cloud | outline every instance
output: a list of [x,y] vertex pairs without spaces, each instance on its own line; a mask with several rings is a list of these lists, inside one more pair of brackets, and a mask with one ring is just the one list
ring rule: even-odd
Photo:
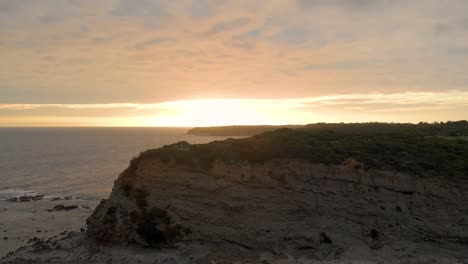
[[410,92],[389,94],[377,93],[355,94],[345,94],[300,98],[270,99],[210,99],[170,101],[155,103],[111,103],[89,104],[0,104],[0,109],[21,110],[26,110],[42,108],[62,108],[79,110],[84,109],[108,109],[129,108],[138,110],[149,109],[163,109],[180,107],[185,108],[197,107],[206,103],[224,103],[235,102],[240,104],[245,103],[249,103],[261,105],[266,104],[277,105],[287,105],[294,108],[302,108],[326,106],[346,106],[351,105],[360,109],[371,109],[383,111],[390,111],[393,109],[401,109],[406,108],[410,110],[412,109],[425,108],[429,109],[435,107],[434,109],[445,108],[452,108],[468,106],[468,91],[449,91],[447,92]]
[[58,20],[57,16],[53,14],[49,14],[47,15],[41,16],[40,15],[39,20],[41,23],[50,24],[56,23]]
[[462,57],[468,56],[468,47],[450,47],[445,50],[447,55],[452,56],[464,56]]
[[211,16],[213,11],[213,5],[212,1],[206,0],[192,0],[190,6],[189,11],[190,15],[196,18],[201,18]]
[[185,57],[190,57],[195,55],[195,53],[193,51],[185,49],[179,49],[175,52],[179,55],[181,55]]
[[378,62],[374,60],[370,60],[368,61],[342,61],[330,63],[320,64],[309,64],[305,66],[304,67],[305,70],[312,71],[333,70],[350,70],[369,67]]
[[[283,30],[278,33],[275,37],[276,40],[280,43],[285,44],[296,45],[303,44],[310,40],[313,36],[314,35],[311,30],[307,27],[303,26],[294,26],[292,27],[283,29]],[[315,32],[315,36],[319,35]]]
[[110,13],[111,15],[125,17],[162,17],[168,14],[166,12],[163,5],[162,5],[161,1],[146,0],[140,0],[136,1],[130,0],[117,0]]
[[255,29],[249,30],[238,35],[233,36],[228,42],[227,40],[227,45],[245,50],[252,50],[256,48],[256,44],[259,40],[261,36],[261,31],[260,27]]
[[150,47],[153,46],[165,43],[170,43],[175,41],[175,39],[166,37],[158,37],[136,43],[133,47],[135,49],[142,50]]
[[410,92],[390,94],[373,93],[369,94],[349,94],[311,98],[306,99],[301,102],[302,107],[306,108],[311,107],[315,108],[319,106],[323,106],[332,107],[338,109],[353,109],[363,111],[382,112],[405,111],[409,112],[414,111],[430,110],[453,109],[468,107],[468,92],[458,91],[451,91],[447,92]]
[[242,17],[232,20],[219,22],[214,25],[207,31],[206,31],[199,33],[200,38],[201,37],[209,37],[219,33],[226,32],[242,27],[246,25],[250,22],[250,19],[246,17]]
[[114,109],[122,108],[145,109],[149,109],[162,108],[161,104],[157,103],[153,104],[148,104],[126,103],[105,103],[103,104],[0,104],[0,109],[19,110],[27,110],[43,108],[59,108],[80,110],[85,109]]
[[434,34],[439,35],[447,34],[452,32],[453,29],[451,25],[446,24],[442,23],[436,23],[434,26]]
[[237,39],[242,40],[257,39],[261,34],[261,29],[259,28],[255,28],[257,29],[250,30],[243,33],[234,37]]
[[[70,125],[74,124],[89,125],[105,125],[170,126],[192,126],[250,124],[302,124],[318,122],[346,122],[393,121],[404,122],[437,121],[448,113],[456,111],[456,114],[451,116],[452,120],[462,119],[468,112],[468,92],[451,91],[438,93],[418,92],[412,92],[389,94],[376,93],[368,94],[344,94],[314,97],[281,99],[208,99],[169,101],[157,103],[59,104],[0,104],[0,126],[20,124],[22,119],[29,120],[29,125],[34,124]],[[96,118],[102,122],[95,122]]]
[[10,13],[15,12],[24,5],[27,4],[27,1],[11,1],[7,0],[5,1],[0,1],[0,13]]
[[315,97],[333,94],[398,93],[407,91],[428,92],[455,90],[468,91],[466,49],[468,40],[465,27],[467,2],[457,0],[437,1],[302,0],[294,1],[273,0],[268,2],[243,0],[183,0],[179,1],[161,0],[100,0],[35,0],[13,1],[0,1],[0,10],[9,11],[0,15],[1,52],[0,69],[0,103],[64,103],[139,102],[143,103],[206,98],[259,98],[270,99]]
[[81,33],[85,33],[89,32],[89,28],[88,25],[84,24],[80,24],[80,31]]
[[357,10],[363,10],[376,7],[395,4],[400,1],[396,0],[297,0],[298,6],[302,8],[326,7],[336,7]]

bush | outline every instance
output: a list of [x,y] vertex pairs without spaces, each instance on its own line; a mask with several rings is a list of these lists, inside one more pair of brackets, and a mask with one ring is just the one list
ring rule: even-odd
[[182,231],[189,230],[178,224],[171,224],[172,220],[166,211],[162,209],[153,206],[150,210],[144,211],[142,213],[137,220],[139,223],[137,228],[137,232],[148,244],[148,245],[153,247],[165,243],[170,242],[182,235]]
[[[175,160],[178,165],[192,168],[209,169],[215,160],[262,162],[282,158],[303,159],[314,163],[333,164],[341,164],[347,159],[352,158],[363,163],[366,169],[374,169],[391,170],[426,176],[441,176],[468,177],[468,139],[468,121],[463,121],[431,124],[424,123],[416,124],[397,124],[375,123],[351,124],[316,124],[294,129],[279,129],[247,138],[216,141],[207,144],[193,145],[182,142],[143,152],[138,159],[157,158],[164,160]],[[461,135],[455,138],[449,135]]]
[[145,210],[148,204],[147,201],[147,197],[149,194],[145,191],[139,188],[137,188],[134,193],[134,197],[137,205],[141,210]]
[[137,169],[139,161],[138,157],[133,157],[135,158],[132,158],[129,165],[129,169],[133,172],[135,172]]
[[132,187],[129,183],[125,183],[122,185],[122,189],[124,193],[124,194],[126,197],[130,197],[131,191],[132,191]]

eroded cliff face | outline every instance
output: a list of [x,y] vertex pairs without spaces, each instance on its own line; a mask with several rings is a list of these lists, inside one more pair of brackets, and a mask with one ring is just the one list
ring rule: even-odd
[[387,250],[400,251],[403,255],[419,254],[414,249],[425,249],[436,254],[439,249],[461,258],[468,254],[468,184],[465,179],[425,178],[388,171],[365,170],[365,165],[350,159],[341,165],[315,164],[301,160],[281,159],[261,163],[216,161],[209,170],[182,166],[176,162],[152,158],[138,160],[116,180],[111,196],[99,205],[87,221],[89,236],[98,240],[125,243],[136,243],[153,246],[181,241],[203,241],[231,243],[247,249],[264,250],[275,254],[310,255],[314,257],[327,257],[338,258],[357,248],[372,251]]

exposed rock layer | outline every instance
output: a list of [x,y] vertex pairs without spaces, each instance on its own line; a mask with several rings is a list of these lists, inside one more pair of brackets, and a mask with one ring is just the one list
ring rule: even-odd
[[[125,243],[136,243],[155,246],[176,242],[203,241],[229,243],[247,249],[258,250],[281,255],[303,255],[312,258],[339,258],[358,248],[366,248],[371,251],[382,252],[389,250],[400,251],[399,255],[416,254],[418,250],[427,254],[449,254],[453,261],[467,259],[468,231],[468,182],[462,179],[425,178],[388,171],[363,170],[364,165],[350,159],[341,165],[329,165],[315,164],[301,160],[285,159],[273,160],[261,163],[216,161],[211,168],[206,170],[185,167],[172,161],[163,161],[154,157],[139,160],[118,177],[110,198],[101,202],[87,222],[89,236],[98,240]],[[404,251],[412,249],[412,253]]]

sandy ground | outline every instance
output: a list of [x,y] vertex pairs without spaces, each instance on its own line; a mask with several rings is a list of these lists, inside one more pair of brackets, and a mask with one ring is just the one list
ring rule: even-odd
[[[67,200],[62,197],[58,197],[53,202],[51,196],[38,201],[20,202],[10,202],[4,199],[0,201],[0,258],[22,246],[27,245],[29,240],[35,238],[51,238],[65,231],[74,231],[79,232],[81,228],[85,228],[85,219],[90,215],[97,204],[97,201],[81,199],[82,198],[72,197]],[[64,206],[77,205],[75,209],[59,211],[48,211],[57,205],[64,205]]]

